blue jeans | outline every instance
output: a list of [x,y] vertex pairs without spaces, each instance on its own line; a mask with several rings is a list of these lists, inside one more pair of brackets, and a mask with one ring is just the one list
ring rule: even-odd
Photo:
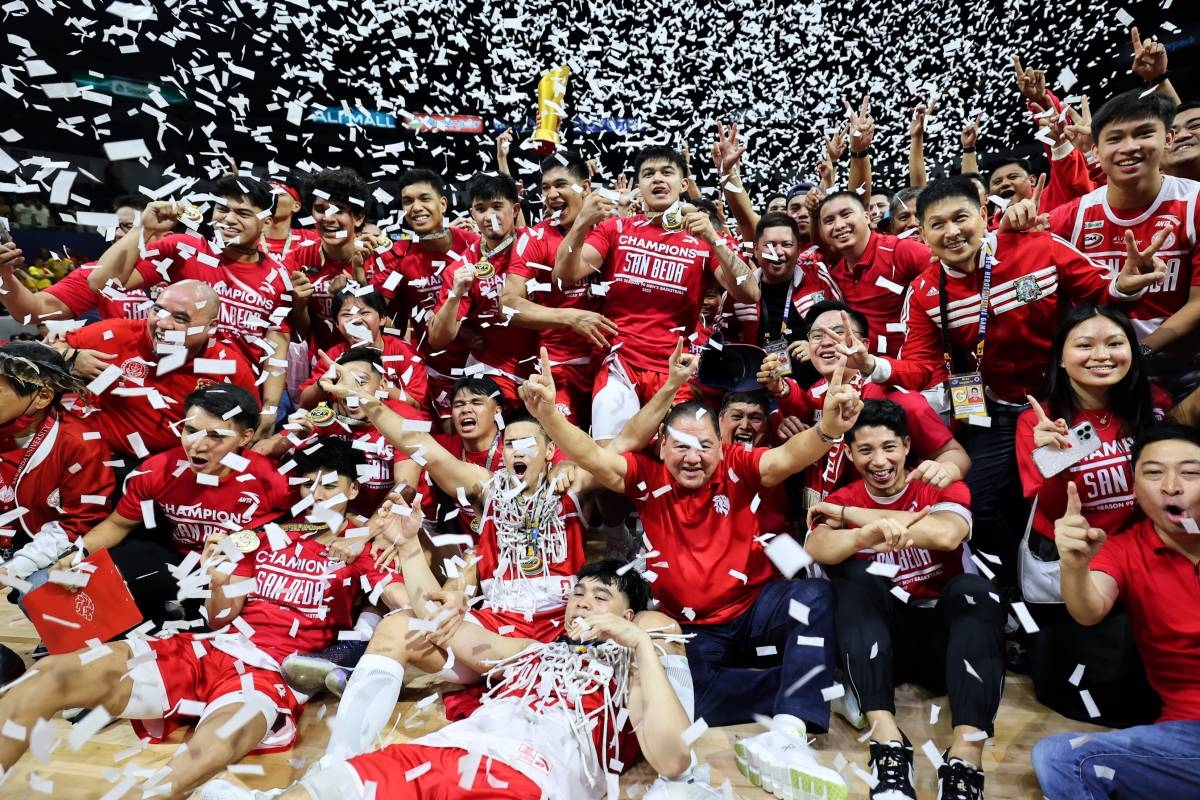
[[1081,738],[1083,734],[1057,734],[1040,740],[1034,747],[1032,759],[1042,789],[1049,800],[1071,800],[1107,798],[1166,800],[1200,797],[1200,721],[1176,721],[1134,727],[1107,733],[1090,734],[1088,740],[1073,749],[1070,740]]
[[17,603],[22,613],[27,617],[29,616],[25,606],[25,598],[28,593],[46,584],[49,580],[49,574],[53,566],[35,571],[24,579],[32,585],[29,592],[21,593],[18,598]]
[[[753,721],[754,715],[791,714],[805,721],[813,734],[828,728],[830,708],[820,692],[834,683],[836,648],[833,591],[828,581],[813,579],[791,580],[778,579],[765,585],[751,607],[740,616],[728,622],[711,625],[682,624],[683,633],[696,635],[685,645],[696,692],[696,719],[702,718],[713,727]],[[788,613],[793,599],[809,608],[809,623],[806,627]],[[823,637],[824,647],[798,644],[797,636]],[[758,647],[775,647],[773,655],[758,656]],[[816,672],[797,689],[794,685],[816,668]]]

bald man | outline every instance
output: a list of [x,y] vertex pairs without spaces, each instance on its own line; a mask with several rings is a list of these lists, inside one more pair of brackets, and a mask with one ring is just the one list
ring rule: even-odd
[[253,372],[238,350],[215,336],[222,302],[211,286],[196,280],[183,280],[162,289],[145,320],[108,320],[69,332],[57,346],[79,374],[92,380],[93,404],[81,410],[115,454],[139,459],[178,445],[178,432],[173,426],[182,418],[183,399],[196,389],[216,383],[235,383],[258,395]]

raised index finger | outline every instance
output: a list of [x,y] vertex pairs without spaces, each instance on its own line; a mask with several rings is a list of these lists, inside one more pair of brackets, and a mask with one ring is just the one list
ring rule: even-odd
[[835,367],[830,383],[831,388],[844,385],[845,359],[840,359]]
[[1031,407],[1035,414],[1039,423],[1051,423],[1041,404],[1031,395],[1026,395]]
[[1142,43],[1138,29],[1136,26],[1131,28],[1131,38],[1135,53],[1142,49]]
[[1065,516],[1079,516],[1081,513],[1081,504],[1077,487],[1074,481],[1069,481],[1067,485],[1067,500]]
[[1024,71],[1020,61],[1019,56],[1015,55],[1013,57],[1013,64],[1016,76],[1018,80],[1023,79],[1024,75]]
[[543,345],[540,350],[541,374],[549,378],[551,374],[551,365],[547,349]]
[[1046,173],[1040,173],[1034,187],[1033,200],[1035,208],[1039,206],[1042,193],[1046,185]]

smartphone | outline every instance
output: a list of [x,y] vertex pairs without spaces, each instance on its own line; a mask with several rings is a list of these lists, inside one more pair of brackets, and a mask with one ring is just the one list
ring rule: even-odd
[[0,245],[10,243],[13,241],[11,235],[7,218],[0,217]]
[[1102,443],[1092,424],[1085,421],[1068,430],[1067,438],[1070,446],[1063,450],[1051,444],[1033,449],[1033,458],[1042,476],[1048,478],[1056,475],[1102,447]]

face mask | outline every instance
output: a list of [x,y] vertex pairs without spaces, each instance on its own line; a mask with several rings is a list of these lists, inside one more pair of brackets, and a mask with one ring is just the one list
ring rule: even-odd
[[17,449],[18,445],[16,440],[17,436],[33,425],[36,420],[36,415],[25,413],[6,424],[0,426],[0,451],[9,451]]

